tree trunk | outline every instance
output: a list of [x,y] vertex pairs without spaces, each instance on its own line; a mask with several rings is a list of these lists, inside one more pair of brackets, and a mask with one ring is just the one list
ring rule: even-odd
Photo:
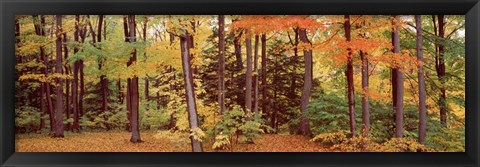
[[[147,74],[144,79],[145,83],[144,88],[144,92],[145,100],[148,101],[149,101],[150,97],[149,96],[149,79]],[[145,17],[145,21],[143,23],[142,31],[143,35],[142,35],[143,37],[143,42],[144,40],[146,46],[147,42],[147,27],[148,17]],[[147,55],[146,50],[144,54],[145,61],[147,61]]]
[[[76,60],[74,63],[73,77],[72,88],[72,94],[73,108],[74,120],[72,128],[72,130],[79,132],[79,119],[78,106],[79,108],[78,99],[78,84],[79,80],[78,76],[80,65],[80,60]],[[80,31],[79,28],[80,16],[76,14],[75,19],[75,24],[74,41],[79,44],[79,35]],[[75,46],[74,49],[74,54],[76,54],[79,50],[79,48]]]
[[[252,48],[251,37],[249,34],[249,32],[247,32],[246,39],[245,38],[246,50],[246,60],[247,64],[246,69],[246,80],[245,85],[246,89],[245,98],[245,107],[246,113],[244,114],[250,114],[252,111]],[[248,115],[247,120],[251,119],[250,118]]]
[[[300,125],[300,134],[305,135],[309,135],[311,134],[308,117],[306,116],[306,112],[311,94],[312,85],[313,81],[312,74],[313,74],[312,65],[313,60],[312,59],[312,52],[311,48],[303,49],[305,65],[304,80],[304,85],[302,91],[301,101],[301,105],[300,112],[301,110]],[[312,44],[308,41],[306,29],[300,29],[299,32],[300,41],[303,43],[307,43],[310,47],[311,45]]]
[[223,14],[218,16],[219,26],[219,54],[218,61],[219,66],[218,73],[219,80],[218,81],[218,102],[220,110],[220,112],[222,115],[225,111],[225,78],[224,74],[225,68],[225,53],[224,55],[225,49],[225,39],[224,24],[225,19]]
[[257,35],[255,35],[254,54],[254,59],[253,64],[254,62],[253,71],[254,71],[253,78],[253,87],[254,95],[253,102],[253,106],[254,120],[257,121],[258,121],[259,118],[258,113],[258,91],[258,81],[259,83],[258,76],[258,59],[259,41],[259,36]]
[[297,76],[296,78],[297,70],[297,66],[299,57],[298,56],[298,46],[299,42],[298,27],[294,28],[293,27],[294,35],[295,33],[294,40],[293,42],[290,38],[290,41],[293,47],[294,55],[292,63],[293,65],[293,70],[291,71],[290,82],[291,82],[289,94],[290,101],[293,102],[294,105],[298,105],[298,98],[296,94],[297,85],[296,84]]
[[[55,127],[55,124],[54,111],[52,99],[51,97],[50,84],[49,82],[46,82],[42,83],[42,87],[44,87],[44,92],[45,92],[44,96],[41,96],[42,99],[45,98],[47,102],[48,111],[50,123],[50,131],[53,132]],[[33,16],[36,35],[42,36],[44,37],[46,36],[44,28],[45,22],[45,18],[43,15],[38,18],[39,17],[35,15]],[[49,62],[48,57],[45,53],[45,48],[42,46],[39,47],[40,53],[40,57],[43,61],[44,66],[45,66],[42,71],[46,79],[48,76],[48,69],[49,65],[48,60]]]
[[[71,104],[70,93],[70,79],[67,78],[65,84],[66,91],[65,95],[66,99],[65,103],[66,108],[65,113],[67,121],[70,117],[71,112],[70,108]],[[67,60],[68,58],[68,49],[67,44],[68,40],[67,33],[63,33],[63,40],[62,38],[63,43],[63,47],[64,59]],[[70,68],[69,63],[65,63],[64,67],[65,69],[64,75],[70,75]],[[71,127],[71,123],[67,123],[65,127],[65,130],[69,131]]]
[[[85,93],[84,76],[84,62],[83,60],[79,60],[79,71],[80,79],[79,77],[80,83],[80,94],[78,100],[78,108],[79,116],[83,116],[84,115],[83,104],[83,98]],[[81,24],[81,26],[79,30],[80,42],[83,43],[85,42],[86,35],[87,31],[87,27],[85,24]],[[83,18],[85,18],[84,16]]]
[[[137,76],[133,76],[133,78],[129,78],[130,81],[127,90],[129,92],[128,96],[130,96],[129,101],[130,99],[130,107],[131,119],[130,117],[132,135],[130,141],[134,143],[142,142],[141,141],[139,130],[139,99],[138,82],[138,78]],[[131,43],[136,42],[136,26],[135,15],[129,15],[128,18],[129,33],[130,37],[129,42]],[[131,65],[135,62],[137,61],[136,49],[134,49],[130,58],[129,62],[127,62],[127,67]]]
[[[391,73],[391,84],[392,88],[391,90],[392,94],[392,98],[393,118],[393,122],[396,122],[396,117],[395,110],[396,106],[397,90],[397,78],[396,67],[391,67],[390,71]],[[390,51],[394,52],[394,28],[392,28],[391,38],[392,42],[392,50]],[[396,127],[395,123],[394,125],[393,123],[393,131],[395,131]]]
[[[346,79],[347,77],[347,89],[348,105],[349,111],[350,131],[353,137],[356,135],[356,127],[355,100],[354,93],[353,72],[353,62],[352,52],[351,48],[347,48],[348,55],[347,62]],[[345,14],[344,19],[345,20],[344,25],[346,41],[349,42],[351,41],[351,33],[350,16]]]
[[[186,29],[183,30],[184,34],[180,37],[181,52],[182,60],[182,64],[184,76],[186,95],[187,106],[189,115],[189,121],[190,129],[194,129],[198,128],[198,121],[196,105],[195,98],[193,83],[193,79],[191,66],[190,59],[189,47],[188,42],[189,44],[190,36]],[[192,137],[190,137],[191,141],[192,149],[193,152],[201,152],[203,151],[201,142],[197,140]]]
[[85,94],[84,76],[84,65],[83,60],[80,60],[79,66],[80,70],[79,69],[80,75],[80,87],[79,104],[79,115],[82,116],[84,115],[83,102],[83,98]]
[[[101,86],[102,100],[102,109],[104,112],[108,110],[108,81],[105,75],[103,73],[100,77]],[[102,29],[103,25],[104,15],[98,15],[99,19],[97,29],[97,42],[102,42]],[[99,58],[99,69],[101,72],[103,64],[105,60],[105,57],[104,59],[103,56]],[[100,46],[95,46],[97,47],[101,50]]]
[[[236,94],[236,96],[234,100],[237,104],[238,105],[245,109],[245,106],[244,99],[242,99],[242,94],[237,92],[243,91],[244,85],[239,83],[241,83],[241,78],[242,76],[240,74],[243,69],[242,50],[241,38],[243,34],[243,30],[240,30],[240,33],[237,35],[234,33],[239,31],[232,31],[234,37],[233,41],[234,49],[235,60],[234,71],[233,69],[232,75],[234,86],[235,92],[232,94]],[[237,73],[236,77],[235,73]]]
[[[419,140],[418,138],[419,142],[423,144],[425,142],[426,132],[426,123],[427,119],[426,104],[426,93],[425,84],[424,73],[424,69],[422,63],[417,66],[418,70],[418,74],[419,92],[419,136],[418,134]],[[422,33],[423,33],[421,20],[421,16],[419,15],[415,15],[416,27],[416,43],[417,61],[423,63],[423,49],[422,51],[423,43],[423,38]]]
[[[261,63],[262,67],[261,71],[262,75],[262,113],[267,113],[267,98],[268,100],[267,93],[267,69],[266,64],[267,66],[266,48],[266,34],[262,34],[261,37],[261,59],[262,57]],[[261,115],[258,116],[261,118]]]
[[445,36],[445,22],[444,15],[437,15],[438,19],[438,35],[441,40],[441,41],[437,43],[438,49],[438,53],[436,56],[436,67],[437,75],[441,85],[440,88],[440,98],[438,104],[439,102],[440,110],[440,117],[441,123],[445,128],[447,125],[447,109],[446,96],[445,77],[446,73],[445,68],[446,68],[445,61],[445,48],[444,44]]
[[[395,77],[395,87],[396,85],[395,92],[395,121],[396,137],[398,138],[402,138],[403,136],[403,101],[404,89],[403,80],[404,82],[403,74],[400,69],[401,67],[394,69]],[[399,54],[400,54],[400,44],[399,27],[395,20],[393,23],[393,37],[394,53]],[[398,16],[395,16],[395,19],[399,19]]]
[[368,137],[370,133],[370,121],[369,102],[369,67],[368,62],[367,53],[360,51],[360,54],[362,62],[362,87],[363,91],[362,104],[362,129],[367,138]]
[[[53,136],[54,137],[64,137],[63,130],[63,98],[63,93],[62,89],[63,85],[63,79],[61,78],[56,78],[56,84],[57,82],[56,89],[56,101],[55,126],[55,132]],[[56,15],[56,47],[56,62],[55,73],[60,74],[62,74],[62,39],[61,35],[62,29],[62,15]]]
[[[131,117],[132,113],[131,108],[131,79],[129,78],[128,77],[127,82],[126,100],[127,116],[128,122],[126,126],[126,130],[130,132],[132,131],[132,122]],[[124,16],[123,19],[124,23],[123,21],[124,30],[125,42],[130,42],[130,38],[129,27],[129,18],[128,16]],[[132,63],[128,62],[130,63],[127,63],[127,67]]]

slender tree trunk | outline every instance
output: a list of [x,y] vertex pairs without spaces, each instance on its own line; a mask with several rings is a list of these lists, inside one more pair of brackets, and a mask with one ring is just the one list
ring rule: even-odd
[[[129,78],[128,77],[127,82],[126,100],[127,116],[128,122],[126,126],[126,130],[130,132],[132,131],[132,122],[131,117],[132,113],[131,106],[131,78]],[[123,21],[124,30],[125,42],[130,42],[130,37],[131,39],[128,26],[129,28],[129,18],[128,16],[124,16],[123,19],[124,23]],[[127,67],[131,64],[129,63],[128,62]]]
[[121,104],[123,104],[123,97],[122,86],[121,81],[119,78],[117,81],[118,95],[118,102]]
[[258,81],[259,83],[258,74],[258,59],[259,41],[259,36],[257,35],[255,35],[254,54],[254,61],[253,72],[254,70],[253,79],[253,92],[254,90],[253,106],[254,120],[257,121],[258,121],[259,117],[258,108],[259,107],[258,104],[259,99],[258,98]]
[[[149,82],[148,75],[146,75],[144,79],[145,82],[143,83],[145,84],[144,87],[144,94],[146,101],[149,101],[150,97],[149,96]],[[147,27],[148,17],[144,17],[145,21],[143,23],[142,31],[143,35],[142,35],[143,37],[143,42],[144,40],[146,46],[147,42]],[[147,61],[147,55],[146,50],[144,54],[145,61]]]
[[[63,111],[64,113],[63,104],[63,93],[62,89],[63,85],[63,79],[61,78],[56,78],[56,84],[57,82],[56,91],[56,102],[55,125],[56,123],[55,129],[55,133],[53,137],[64,137],[63,130]],[[62,36],[61,38],[62,30],[62,15],[56,15],[56,47],[56,63],[55,72],[58,74],[62,74]]]
[[295,34],[294,41],[291,41],[293,47],[294,55],[292,63],[293,65],[293,69],[290,75],[291,82],[289,94],[291,102],[293,102],[294,105],[298,105],[298,96],[297,98],[296,93],[297,85],[296,87],[297,77],[296,78],[297,70],[297,66],[299,57],[298,55],[298,51],[299,37],[298,32],[299,28],[297,27],[295,28],[293,28],[293,30]]
[[[396,93],[395,100],[395,121],[396,137],[398,138],[402,138],[403,136],[403,104],[404,86],[403,82],[404,82],[403,74],[400,69],[401,67],[397,68],[395,68],[394,71],[396,74],[396,84],[395,95]],[[400,46],[399,25],[394,20],[393,25],[394,28],[393,33],[393,37],[394,53],[399,54],[400,54]],[[395,19],[398,20],[398,16],[395,16]]]
[[370,121],[369,102],[369,67],[368,62],[367,53],[360,51],[360,54],[362,62],[362,87],[363,91],[362,104],[362,127],[364,134],[368,137],[370,133]]
[[[426,104],[426,91],[425,87],[424,70],[423,66],[421,63],[417,66],[418,70],[418,74],[419,92],[419,137],[419,143],[423,143],[425,142],[426,132],[426,123],[427,119]],[[417,61],[423,63],[423,39],[422,32],[423,34],[421,16],[419,15],[415,15],[416,27],[416,43]]]
[[[176,71],[171,65],[169,68],[169,72],[172,73],[171,78],[170,76],[170,81],[171,81],[169,86],[171,91],[176,91],[177,89],[176,85],[172,82],[176,80]],[[176,124],[175,113],[176,112],[172,112],[170,115],[170,122],[169,129],[174,129]],[[174,40],[174,36],[172,35],[170,39],[172,45]],[[175,106],[171,107],[174,109],[175,109]]]
[[444,43],[445,37],[445,19],[444,15],[437,15],[438,19],[438,35],[441,40],[441,41],[437,43],[438,49],[438,53],[436,56],[436,67],[437,75],[441,85],[440,88],[440,98],[438,103],[440,107],[440,117],[441,123],[445,128],[447,125],[447,109],[446,96],[445,77],[446,73],[445,68],[446,67],[445,62],[445,47]]
[[[277,114],[278,110],[277,105],[272,105],[272,109],[270,117],[270,126],[275,129],[275,126],[278,121],[277,120]],[[278,81],[278,75],[279,77],[278,70],[278,60],[277,56],[274,56],[273,61],[274,59],[273,65],[274,63],[273,74],[274,74],[272,79],[272,83],[277,83]],[[278,97],[277,85],[274,85],[273,88],[273,104],[276,104],[276,101]]]
[[[313,73],[312,66],[312,52],[311,48],[303,49],[305,65],[304,80],[304,85],[302,91],[301,101],[301,105],[300,112],[301,110],[300,127],[300,134],[305,135],[310,135],[311,133],[308,116],[307,118],[306,113],[306,112],[311,94],[312,85],[313,81],[312,74]],[[308,43],[311,47],[311,44],[307,37],[307,34],[306,29],[300,29],[299,32],[300,41],[303,43]]]
[[[186,95],[187,106],[189,115],[189,121],[190,129],[194,129],[198,128],[198,121],[196,104],[195,99],[194,89],[193,82],[193,78],[190,60],[189,45],[188,45],[190,37],[189,33],[184,28],[183,33],[184,33],[180,38],[181,52],[182,60],[182,64],[184,76]],[[192,137],[190,137],[191,141],[192,149],[193,152],[203,152],[202,146],[201,142],[197,140]]]
[[225,49],[225,39],[224,24],[225,19],[223,14],[218,16],[219,26],[219,50],[218,65],[219,63],[218,74],[219,79],[218,88],[218,102],[220,110],[220,112],[222,115],[225,111],[225,78],[224,74],[225,68],[225,53],[224,55]]
[[[262,78],[262,113],[267,113],[267,102],[268,104],[267,98],[268,100],[267,93],[267,67],[266,46],[266,34],[262,34],[261,37],[261,62],[262,70],[261,68]],[[258,116],[261,117],[261,115]]]
[[[79,116],[83,116],[84,115],[83,104],[83,98],[85,93],[84,76],[84,62],[83,60],[79,60],[79,71],[80,79],[79,77],[80,83],[80,94],[78,100],[78,108]],[[83,43],[85,42],[86,35],[87,31],[87,27],[85,24],[81,24],[81,26],[79,30],[80,42]],[[84,17],[83,17],[84,19],[86,18]]]
[[[348,106],[349,110],[350,130],[352,136],[356,136],[356,127],[355,100],[354,93],[353,72],[353,62],[352,52],[351,48],[347,48],[348,55],[347,62],[346,79],[347,77],[347,88]],[[350,16],[345,14],[344,18],[345,20],[344,25],[346,40],[348,42],[352,41],[351,40],[351,33]]]
[[[237,35],[234,33],[239,31],[232,32],[234,37],[233,42],[234,46],[235,62],[235,69],[233,73],[232,71],[232,77],[234,81],[235,85],[234,85],[236,90],[241,90],[242,92],[244,87],[241,83],[240,85],[241,75],[239,75],[235,76],[234,73],[241,73],[239,72],[243,69],[242,50],[241,38],[243,34],[243,30],[240,30],[240,33]],[[245,109],[245,103],[241,104],[243,103],[241,102],[245,100],[240,98],[242,98],[240,94],[237,94],[236,99],[234,99],[235,102],[244,109]]]
[[[130,82],[128,89],[127,87],[129,93],[130,99],[129,97],[130,102],[131,124],[132,135],[130,141],[134,143],[142,142],[141,141],[139,130],[139,99],[138,82],[138,78],[137,76],[133,76],[133,78],[129,78]],[[129,42],[134,43],[132,42],[136,42],[136,26],[135,15],[129,15],[128,18],[129,33],[130,37]],[[135,62],[137,61],[136,49],[134,49],[130,58],[129,62],[127,62],[127,67],[131,65]]]
[[[71,83],[70,79],[67,78],[65,84],[66,91],[65,95],[66,99],[65,103],[66,108],[65,113],[67,120],[70,118],[71,111],[70,108],[71,104],[70,93],[70,83]],[[63,33],[63,40],[62,38],[63,43],[63,47],[64,59],[67,60],[68,58],[68,49],[67,44],[68,40],[67,33]],[[65,69],[64,75],[70,75],[70,68],[69,63],[65,63],[64,67]],[[71,123],[67,123],[65,129],[65,130],[69,131],[71,127]]]
[[[72,94],[73,108],[74,120],[72,130],[79,132],[79,115],[78,108],[79,110],[78,97],[78,87],[79,77],[78,77],[80,66],[80,60],[76,60],[74,63],[73,77],[72,88]],[[75,19],[75,24],[74,41],[79,44],[80,26],[79,28],[80,16],[76,14]],[[74,49],[74,54],[76,54],[79,50],[79,48],[75,46]]]
[[[397,105],[396,106],[397,92],[397,78],[396,67],[391,67],[390,72],[391,70],[391,83],[392,87],[391,91],[392,95],[392,99],[393,117],[393,122],[396,122],[396,115],[395,113],[396,109],[395,109]],[[394,29],[392,25],[392,27],[391,39],[392,47],[392,52],[395,52],[394,49],[395,46],[394,37],[395,32],[394,34],[395,29]],[[395,131],[396,127],[395,123],[394,125],[393,123],[393,131]],[[392,19],[392,24],[393,26],[393,21]]]
[[[100,77],[101,86],[102,100],[102,109],[104,112],[108,110],[108,81],[105,75],[103,73]],[[102,29],[104,21],[104,15],[98,15],[99,19],[97,29],[97,40],[98,42],[102,42]],[[103,64],[105,60],[105,57],[104,59],[102,55],[99,59],[99,69],[101,72]],[[96,46],[99,48],[100,50],[100,46]]]
[[79,104],[79,115],[82,116],[83,116],[85,112],[84,113],[83,102],[83,98],[85,94],[85,90],[84,77],[84,65],[83,60],[80,60],[79,66],[80,70],[79,69],[80,75],[80,87]]
[[[251,37],[252,36],[248,35],[249,32],[247,32],[247,34],[245,41],[246,47],[246,60],[247,64],[246,68],[246,81],[245,85],[246,89],[245,98],[245,106],[246,114],[250,114],[252,111],[252,48]],[[249,118],[251,117],[247,117],[247,120],[251,119]]]

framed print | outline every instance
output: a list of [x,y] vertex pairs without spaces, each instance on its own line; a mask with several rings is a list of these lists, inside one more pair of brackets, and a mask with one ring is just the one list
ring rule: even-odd
[[252,165],[267,166],[289,165],[298,166],[478,166],[478,83],[479,3],[475,0],[457,2],[452,0],[432,1],[289,1],[189,1],[83,1],[36,1],[1,1],[1,71],[0,76],[1,166],[152,166],[248,166]]

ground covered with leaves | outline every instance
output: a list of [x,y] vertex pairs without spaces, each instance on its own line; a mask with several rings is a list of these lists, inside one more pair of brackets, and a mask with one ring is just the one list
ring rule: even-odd
[[[140,132],[143,142],[139,143],[132,143],[129,141],[131,133],[124,131],[109,131],[107,132],[96,132],[66,133],[64,138],[52,138],[45,134],[20,134],[16,136],[16,151],[19,152],[191,152],[188,134],[174,133],[167,131],[148,131]],[[234,145],[232,149],[228,150],[234,152],[325,152],[329,150],[324,148],[321,144],[309,141],[307,137],[296,135],[265,134],[254,140],[253,144],[238,143]],[[206,140],[203,145],[204,151],[211,152],[216,150],[212,150],[212,142]]]

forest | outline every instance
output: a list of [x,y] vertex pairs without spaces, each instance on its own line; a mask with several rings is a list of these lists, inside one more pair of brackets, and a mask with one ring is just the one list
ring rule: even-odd
[[16,151],[21,152],[465,152],[465,17],[455,15],[216,15],[16,15],[15,20],[15,113]]

